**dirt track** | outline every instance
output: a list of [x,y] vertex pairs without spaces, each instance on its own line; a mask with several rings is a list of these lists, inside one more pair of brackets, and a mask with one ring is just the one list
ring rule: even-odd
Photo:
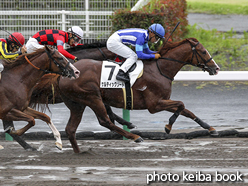
[[[137,144],[129,140],[79,140],[80,148],[82,152],[79,154],[74,154],[68,141],[63,139],[63,152],[56,149],[52,140],[42,141],[28,141],[32,146],[36,147],[39,151],[26,151],[19,145],[15,142],[0,141],[4,149],[0,150],[1,157],[0,170],[0,185],[28,185],[32,186],[41,185],[43,186],[66,185],[147,185],[147,178],[152,179],[155,173],[161,176],[168,175],[170,172],[174,176],[173,180],[179,178],[179,182],[171,181],[164,182],[160,180],[150,184],[153,185],[179,185],[183,184],[196,185],[230,185],[244,185],[244,182],[217,182],[216,179],[216,173],[232,178],[238,179],[235,175],[239,174],[243,181],[247,180],[248,169],[247,146],[248,138],[198,138],[193,140],[182,139],[160,140],[145,140],[145,142]],[[196,176],[189,181],[189,174]],[[211,178],[211,180],[199,181],[199,178],[204,179]],[[160,178],[164,180],[165,176]]]

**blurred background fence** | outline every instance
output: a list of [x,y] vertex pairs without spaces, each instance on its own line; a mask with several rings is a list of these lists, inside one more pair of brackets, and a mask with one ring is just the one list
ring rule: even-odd
[[[110,17],[115,10],[133,7],[138,0],[68,0],[30,0],[0,0],[0,27],[10,32],[21,32],[24,36],[26,40],[37,32],[44,29],[60,29],[66,31],[70,27],[76,25],[81,27],[85,32],[83,43],[90,43],[97,40],[106,40],[111,33],[111,26],[112,28]],[[0,31],[0,37],[3,38],[9,37],[7,33]]]

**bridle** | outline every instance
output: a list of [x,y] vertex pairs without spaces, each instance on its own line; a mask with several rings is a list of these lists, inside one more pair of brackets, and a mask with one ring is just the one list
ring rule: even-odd
[[[213,59],[212,58],[211,56],[210,59],[206,60],[200,55],[196,49],[196,48],[199,43],[199,42],[194,45],[190,42],[189,42],[191,46],[192,52],[193,52],[190,62],[188,62],[177,60],[172,58],[168,58],[162,57],[160,58],[156,61],[157,67],[161,75],[172,81],[175,79],[173,78],[171,78],[163,74],[158,64],[158,60],[163,59],[171,61],[173,61],[184,64],[185,65],[191,65],[197,67],[202,68],[202,69],[204,72],[207,68],[208,70],[207,63],[209,62]],[[193,62],[194,56],[195,57],[197,61],[197,65],[193,64]],[[204,63],[205,64],[201,64],[199,60],[199,57]]]
[[55,60],[52,56],[56,51],[55,49],[54,51],[51,55],[47,49],[45,49],[46,52],[49,58],[49,69],[51,69],[51,62],[52,62],[57,66],[58,66],[61,71],[62,72],[56,72],[49,70],[42,69],[38,67],[37,68],[34,64],[33,65],[27,57],[26,55],[25,58],[29,64],[35,68],[36,69],[42,71],[47,74],[48,73],[53,73],[64,76],[69,77],[70,75],[68,70],[67,69],[70,63],[69,60],[66,66],[64,67]]

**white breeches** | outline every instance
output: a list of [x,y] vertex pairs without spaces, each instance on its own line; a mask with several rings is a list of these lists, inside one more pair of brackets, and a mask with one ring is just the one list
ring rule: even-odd
[[32,38],[30,37],[26,44],[27,49],[27,53],[30,53],[34,52],[38,49],[44,48],[44,46],[39,44],[37,40],[34,38]]
[[120,38],[118,34],[116,33],[115,33],[111,35],[107,41],[107,46],[108,50],[109,50],[114,53],[125,58],[126,58],[126,60],[122,65],[120,69],[124,71],[125,72],[127,72],[136,61],[137,61],[138,57],[136,53],[131,49],[129,47],[122,43]]
[[4,67],[2,63],[0,61],[0,74],[4,69]]

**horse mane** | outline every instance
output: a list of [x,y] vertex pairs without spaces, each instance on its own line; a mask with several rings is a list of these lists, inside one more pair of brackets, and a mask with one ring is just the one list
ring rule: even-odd
[[160,54],[163,55],[169,51],[170,50],[187,42],[191,42],[189,41],[191,40],[195,42],[197,42],[199,41],[195,38],[187,38],[183,40],[178,42],[170,42],[164,43],[160,50],[159,51]]
[[44,50],[46,49],[37,49],[39,50],[35,50],[37,51],[32,53],[26,54],[26,53],[22,55],[21,55],[14,60],[3,59],[2,61],[2,65],[3,64],[5,69],[9,69],[14,68],[14,67],[22,64],[26,62],[25,56],[27,56],[29,59],[34,57],[39,56],[46,51]]
[[78,45],[74,47],[67,49],[66,49],[68,53],[69,51],[69,53],[85,49],[98,48],[106,47],[106,41],[102,41],[104,42],[97,42],[89,44]]
[[56,100],[60,100],[60,92],[58,86],[58,80],[60,76],[61,75],[53,74],[45,74],[35,86],[33,89],[33,92],[30,100],[29,107],[33,108],[34,109],[40,110],[43,112],[47,109],[50,111],[48,104],[52,103],[53,104],[57,102]]

